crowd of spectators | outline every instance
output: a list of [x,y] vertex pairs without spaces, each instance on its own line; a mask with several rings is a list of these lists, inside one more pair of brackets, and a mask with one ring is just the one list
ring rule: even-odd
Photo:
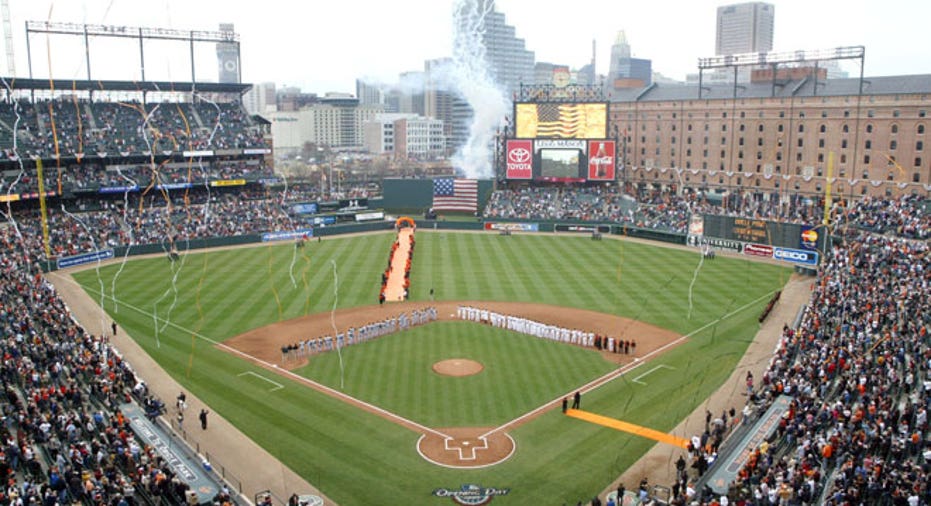
[[[860,233],[844,247],[835,247],[824,260],[798,328],[785,326],[772,362],[758,386],[750,390],[748,407],[763,411],[780,395],[792,395],[791,407],[770,440],[751,450],[750,458],[726,497],[729,504],[818,504],[820,500],[829,505],[883,504],[902,505],[931,504],[931,445],[928,437],[927,410],[931,397],[931,341],[927,332],[931,323],[931,260],[927,243],[888,235]],[[675,504],[724,504],[722,498],[683,486],[675,487],[681,492]],[[707,458],[702,452],[694,452],[695,465],[686,469],[686,478],[694,479],[702,470],[697,459]],[[885,216],[886,223],[899,223],[903,218]]]
[[[686,233],[691,214],[709,214],[746,217],[791,223],[817,224],[823,217],[823,204],[808,196],[794,194],[784,198],[751,194],[736,194],[717,199],[700,193],[683,192],[678,194],[669,190],[632,190],[625,192],[620,186],[548,186],[544,187],[523,186],[496,190],[491,196],[483,213],[485,219],[586,221],[626,225],[634,227]],[[895,198],[865,197],[850,203],[838,202],[831,209],[836,226],[847,226],[880,233],[890,232],[905,237],[924,239],[931,237],[931,210],[927,211],[922,206],[923,198],[912,195]]]
[[0,352],[4,358],[0,368],[2,420],[0,427],[0,473],[5,484],[0,490],[0,501],[4,504],[109,504],[123,506],[164,501],[169,504],[184,504],[188,485],[179,479],[156,452],[136,437],[120,409],[121,404],[133,399],[146,407],[148,416],[157,416],[162,404],[150,395],[145,384],[109,343],[107,336],[88,334],[77,324],[51,284],[44,279],[31,249],[20,242],[10,227],[0,232]]
[[[60,99],[51,101],[9,101],[0,103],[0,147],[3,151],[3,158],[12,160],[13,156],[51,158],[57,154],[63,157],[72,157],[76,154],[93,155],[100,153],[119,154],[123,156],[191,150],[265,148],[262,128],[252,120],[239,103],[229,102],[164,103],[114,102]],[[16,153],[13,152],[13,137],[16,137]]]

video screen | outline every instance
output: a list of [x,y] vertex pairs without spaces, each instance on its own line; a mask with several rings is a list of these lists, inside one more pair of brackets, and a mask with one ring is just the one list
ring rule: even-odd
[[545,178],[576,178],[580,177],[580,150],[574,149],[540,149],[541,170],[540,175]]
[[519,103],[515,105],[516,129],[516,138],[522,138],[592,139],[607,137],[607,103]]

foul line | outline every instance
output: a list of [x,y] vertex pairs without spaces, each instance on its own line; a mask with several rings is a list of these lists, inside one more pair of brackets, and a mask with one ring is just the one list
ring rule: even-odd
[[639,380],[648,375],[660,369],[666,369],[675,370],[675,368],[664,364],[661,364],[651,369],[631,380],[634,384],[635,383],[643,385],[647,385],[648,384]]
[[[290,371],[280,368],[275,364],[270,363],[248,354],[191,330],[187,329],[165,319],[156,317],[149,312],[120,300],[121,304],[141,314],[154,317],[156,321],[163,320],[165,324],[204,340],[234,355],[238,356],[265,368],[281,374],[293,380],[310,386],[324,393],[336,398],[363,406],[369,410],[408,428],[412,427],[424,432],[428,432],[447,439],[455,439],[451,436],[418,423],[369,403],[353,397],[327,386],[296,374]],[[82,286],[69,276],[60,276],[64,279],[89,292],[100,293],[96,290]]]
[[584,411],[574,409],[570,409],[565,412],[567,416],[575,418],[611,428],[682,448],[686,448],[690,442],[687,439],[638,425]]
[[[577,389],[580,393],[587,393],[643,365],[647,359],[657,355],[716,324],[733,316],[774,294],[776,290],[773,290],[722,316],[648,353],[632,362],[602,376]],[[566,396],[571,395],[571,392],[560,396],[504,424],[485,433],[480,437],[485,437],[518,424],[525,420],[561,403]]]
[[268,391],[273,392],[280,389],[282,389],[285,387],[283,385],[267,378],[252,371],[245,371],[245,372],[238,374],[237,377],[241,377],[245,375],[251,375],[259,378],[277,386]]

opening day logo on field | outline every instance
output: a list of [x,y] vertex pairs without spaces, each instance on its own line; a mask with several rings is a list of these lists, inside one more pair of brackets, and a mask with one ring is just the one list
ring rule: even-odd
[[437,488],[431,494],[436,497],[450,497],[454,503],[465,506],[480,506],[490,503],[494,497],[507,495],[510,491],[510,488],[483,487],[479,485],[471,484],[464,484],[458,489]]

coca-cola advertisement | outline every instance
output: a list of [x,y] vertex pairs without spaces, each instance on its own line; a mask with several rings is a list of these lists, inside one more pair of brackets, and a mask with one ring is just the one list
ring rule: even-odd
[[588,180],[615,180],[615,142],[610,140],[590,140],[588,147],[589,158],[588,159]]
[[533,157],[532,144],[532,140],[508,140],[506,147],[506,179],[532,179],[532,161]]

